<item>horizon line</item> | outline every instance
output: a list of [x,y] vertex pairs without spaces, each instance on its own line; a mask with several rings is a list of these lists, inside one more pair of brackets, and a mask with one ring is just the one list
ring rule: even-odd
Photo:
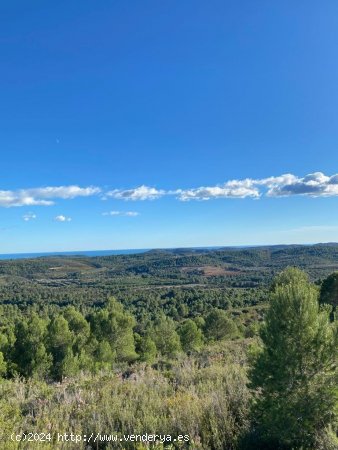
[[300,243],[292,243],[284,244],[280,243],[274,244],[257,244],[219,245],[197,246],[180,246],[162,247],[134,248],[96,249],[76,250],[66,250],[44,251],[20,252],[4,253],[0,253],[0,260],[2,256],[38,255],[44,255],[48,256],[64,254],[70,254],[74,256],[78,254],[97,252],[131,252],[130,255],[134,251],[138,253],[151,251],[172,250],[187,250],[191,249],[198,250],[208,249],[212,250],[230,248],[252,248],[286,246],[305,246],[328,245],[338,245],[338,242],[334,241],[330,241],[326,242]]

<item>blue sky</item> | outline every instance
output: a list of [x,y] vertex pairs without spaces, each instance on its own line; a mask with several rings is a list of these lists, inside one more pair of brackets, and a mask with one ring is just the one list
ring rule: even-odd
[[324,2],[218,1],[80,1],[13,1],[0,4],[0,253],[97,249],[324,242],[338,240],[338,126],[338,3],[334,0]]

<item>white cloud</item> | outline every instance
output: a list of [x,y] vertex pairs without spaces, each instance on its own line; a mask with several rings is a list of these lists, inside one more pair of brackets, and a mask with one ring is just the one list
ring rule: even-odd
[[100,188],[91,186],[83,188],[75,185],[69,186],[45,187],[14,190],[0,190],[0,207],[9,207],[32,206],[38,205],[41,206],[49,206],[54,204],[54,199],[72,199],[76,197],[85,197],[97,194],[101,191]]
[[54,220],[60,222],[70,222],[72,219],[71,218],[64,215],[59,215],[55,217]]
[[196,200],[207,200],[221,198],[258,198],[262,196],[275,197],[281,197],[299,195],[315,197],[319,197],[338,196],[338,174],[331,176],[327,176],[320,172],[316,172],[302,177],[298,177],[292,174],[286,174],[279,176],[260,179],[254,179],[232,180],[228,181],[222,185],[214,186],[202,187],[184,190],[177,190],[178,198],[183,201]]
[[135,217],[139,215],[139,213],[134,211],[108,211],[110,212],[105,212],[101,214],[104,216],[120,216]]
[[314,172],[316,173],[309,174],[302,178],[293,176],[293,178],[280,183],[271,184],[267,193],[267,196],[274,197],[281,197],[297,195],[316,197],[321,197],[338,196],[338,175],[328,176],[325,175],[321,172]]
[[[328,176],[321,172],[315,172],[302,177],[297,176],[289,173],[278,176],[273,176],[261,179],[254,179],[250,178],[229,180],[222,184],[185,189],[164,190],[144,185],[130,189],[114,189],[102,194],[102,198],[109,198],[128,201],[141,201],[158,199],[164,196],[175,196],[182,201],[200,200],[205,201],[213,199],[244,198],[258,199],[262,197],[283,197],[296,195],[314,197],[321,197],[338,196],[338,174]],[[0,190],[0,207],[7,207],[34,206],[38,205],[47,206],[53,205],[57,199],[73,199],[77,197],[86,197],[96,195],[102,192],[100,188],[95,186],[81,187],[74,185],[68,186],[45,187],[15,190]],[[108,215],[138,215],[132,211],[125,213],[117,211],[111,211]]]
[[76,185],[71,185],[69,186],[46,187],[29,189],[25,190],[25,192],[34,197],[41,198],[51,198],[72,199],[76,197],[85,197],[94,195],[100,193],[101,189],[93,186],[82,188]]
[[250,179],[245,179],[241,180],[231,180],[219,186],[199,187],[199,188],[184,190],[177,190],[178,198],[183,201],[196,200],[209,200],[215,198],[244,198],[248,197],[255,198],[259,198],[260,194],[258,188],[254,185],[254,181]]
[[12,207],[40,205],[45,206],[49,206],[55,203],[52,201],[37,199],[33,197],[23,190],[21,191],[6,191],[2,190],[0,193],[0,207]]
[[23,215],[23,219],[24,221],[28,221],[33,220],[37,218],[36,214],[30,212],[28,213],[27,213]]
[[269,187],[269,188],[274,186],[286,184],[294,182],[297,178],[295,175],[291,174],[284,174],[280,176],[272,176],[267,178],[255,180],[251,181],[257,185]]
[[124,189],[115,189],[106,193],[106,197],[111,197],[116,199],[137,201],[138,200],[153,200],[161,197],[167,193],[163,190],[158,190],[155,188],[143,185],[136,188],[123,190]]

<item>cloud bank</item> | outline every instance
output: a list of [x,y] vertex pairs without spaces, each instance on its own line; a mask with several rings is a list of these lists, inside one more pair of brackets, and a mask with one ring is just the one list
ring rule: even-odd
[[221,198],[259,198],[263,196],[272,197],[287,197],[301,195],[301,196],[318,197],[338,196],[338,174],[331,176],[327,176],[320,172],[316,172],[302,177],[298,177],[292,174],[285,174],[280,176],[261,179],[255,179],[231,180],[221,185],[195,188],[196,189],[180,190],[176,191],[178,195],[178,199],[182,201],[197,200],[207,200]]
[[296,176],[290,173],[261,179],[256,179],[250,178],[229,180],[222,184],[210,186],[203,186],[195,188],[185,189],[179,189],[167,191],[143,185],[132,189],[115,189],[106,193],[106,197],[127,201],[152,200],[165,196],[174,196],[181,201],[188,201],[195,200],[204,201],[214,199],[233,199],[250,198],[257,199],[263,196],[270,197],[283,197],[299,195],[313,197],[319,197],[338,196],[338,174],[330,176],[326,176],[321,172],[315,172],[302,177]]
[[[67,200],[79,197],[87,197],[101,194],[101,199],[111,199],[129,201],[138,201],[155,200],[165,196],[173,196],[179,200],[185,202],[194,200],[201,201],[216,199],[242,199],[246,198],[257,199],[264,197],[287,197],[296,196],[323,197],[338,196],[338,174],[328,176],[321,172],[315,172],[302,177],[297,176],[290,173],[261,179],[250,178],[229,180],[222,184],[185,189],[165,190],[143,185],[129,189],[114,189],[107,192],[102,192],[101,188],[93,186],[85,187],[80,187],[76,185],[51,187],[45,187],[15,190],[0,190],[0,207],[43,206],[54,205],[57,199]],[[111,211],[108,215],[129,215],[119,211]],[[131,210],[130,215],[138,215]]]

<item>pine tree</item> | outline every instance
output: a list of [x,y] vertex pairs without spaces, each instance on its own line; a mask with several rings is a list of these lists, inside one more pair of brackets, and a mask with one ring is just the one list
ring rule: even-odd
[[226,338],[232,338],[238,334],[238,330],[236,325],[232,319],[230,319],[225,311],[215,308],[206,316],[204,328],[206,337],[211,340],[220,340]]
[[16,339],[12,356],[12,359],[19,374],[26,377],[43,377],[47,375],[51,366],[52,358],[46,349],[45,344],[48,322],[33,312],[26,318],[20,318],[17,322],[15,328],[15,335]]
[[282,274],[275,285],[265,323],[261,330],[262,348],[256,357],[254,365],[250,375],[252,386],[258,392],[256,404],[253,409],[253,417],[261,442],[261,448],[291,448],[295,449],[306,448],[313,448],[315,437],[335,421],[334,410],[336,401],[337,383],[336,363],[337,359],[337,327],[330,323],[328,308],[319,308],[317,288],[307,281],[302,272],[293,269]]
[[170,357],[174,357],[180,352],[181,348],[180,340],[175,328],[175,324],[173,320],[165,315],[161,314],[157,320],[152,333],[152,337],[158,350],[162,356]]
[[198,351],[201,347],[203,342],[203,338],[202,331],[199,329],[194,321],[190,319],[188,319],[182,323],[178,330],[182,347],[185,352],[192,351]]
[[114,298],[110,298],[107,304],[107,306],[91,316],[90,321],[94,335],[98,342],[106,341],[110,344],[112,351],[116,356],[116,361],[122,361],[131,362],[137,358],[133,333],[133,329],[136,323],[134,318],[124,310],[123,305],[115,300]]
[[63,313],[63,315],[67,321],[70,331],[74,334],[73,345],[73,353],[78,356],[84,349],[85,345],[86,345],[90,335],[90,325],[85,319],[81,312],[77,310],[72,306],[67,307]]
[[76,372],[77,361],[74,357],[72,348],[74,340],[74,336],[69,327],[67,320],[61,315],[59,315],[52,319],[48,327],[48,334],[47,339],[49,352],[51,353],[53,358],[52,375],[56,380],[61,380],[65,376],[74,375]]
[[139,355],[139,360],[143,362],[145,362],[149,364],[153,364],[156,358],[157,353],[157,349],[155,344],[153,340],[149,335],[142,336],[138,335],[136,335],[136,344],[137,344],[136,348],[137,352]]

